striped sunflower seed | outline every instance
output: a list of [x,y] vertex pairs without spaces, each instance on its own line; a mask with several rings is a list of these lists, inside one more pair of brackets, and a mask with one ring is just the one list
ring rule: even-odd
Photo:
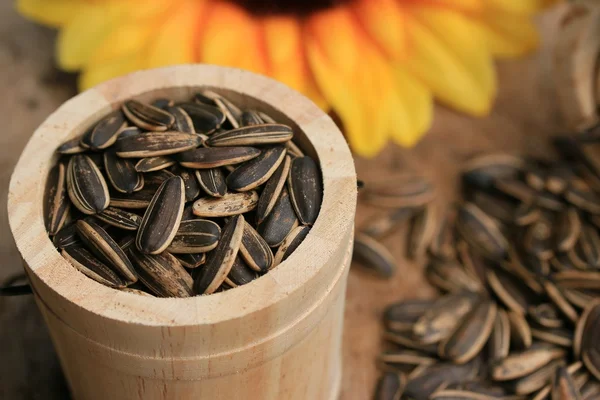
[[201,143],[201,139],[198,135],[172,131],[165,132],[146,132],[124,137],[120,137],[115,144],[117,156],[125,158],[143,158],[168,155],[185,152],[197,148]]
[[118,243],[119,247],[124,251],[125,251],[135,243],[135,235],[133,234],[126,234]]
[[447,260],[432,258],[427,265],[425,269],[425,276],[430,283],[442,291],[451,293],[460,292],[467,290],[473,292],[481,292],[483,288],[479,280],[452,260]]
[[532,332],[529,324],[523,315],[513,310],[509,310],[507,314],[509,320],[509,324],[511,335],[511,344],[513,348],[522,350],[530,348],[532,346],[533,340]]
[[193,220],[181,221],[179,228],[166,250],[173,254],[191,254],[208,252],[216,247],[220,236],[220,229],[219,225],[212,221],[203,219],[195,219]]
[[193,214],[200,217],[224,217],[233,216],[251,211],[255,208],[258,202],[258,194],[254,191],[238,193],[226,193],[223,197],[217,198],[204,197],[195,201],[193,205]]
[[287,154],[284,159],[280,164],[276,170],[266,182],[260,195],[256,211],[256,218],[257,224],[262,223],[272,210],[280,196],[286,182],[289,172],[291,164],[291,158]]
[[194,282],[194,288],[196,293],[203,294],[210,294],[217,290],[225,280],[229,273],[234,263],[241,244],[245,223],[243,215],[236,215],[228,220],[222,230],[220,239],[217,246],[209,255],[206,263],[197,279]]
[[384,324],[388,330],[401,332],[412,331],[414,323],[416,323],[429,308],[434,304],[434,300],[407,300],[397,303],[391,304],[384,310],[383,317]]
[[492,365],[491,372],[492,378],[497,381],[506,381],[524,377],[533,373],[554,360],[561,359],[565,354],[565,350],[560,348],[554,347],[550,345],[541,345],[541,344],[524,351],[512,353],[507,357]]
[[455,241],[454,227],[457,214],[456,208],[452,207],[446,214],[442,221],[438,226],[433,236],[428,250],[435,256],[439,258],[452,259],[456,258]]
[[142,189],[144,185],[144,178],[142,174],[136,171],[135,165],[131,160],[118,157],[117,156],[114,150],[108,150],[104,152],[104,164],[107,177],[113,188],[119,192],[129,194]]
[[258,149],[253,147],[228,147],[224,148],[198,148],[180,153],[176,157],[181,165],[188,168],[199,169],[207,169],[237,164],[248,161],[259,156],[262,152]]
[[227,192],[227,187],[225,175],[221,168],[212,168],[210,169],[200,169],[195,171],[195,174],[200,186],[204,191],[207,195],[214,197],[223,197]]
[[503,309],[499,308],[498,310],[489,342],[489,356],[492,362],[493,361],[505,358],[509,355],[511,340],[511,327],[508,315]]
[[196,132],[209,135],[213,133],[220,128],[226,118],[225,114],[216,107],[206,104],[185,102],[178,105],[181,108],[188,114],[192,121]]
[[144,129],[150,131],[167,131],[174,123],[174,117],[167,112],[154,106],[142,103],[136,100],[128,100],[122,105],[122,110],[128,120],[141,129]]
[[267,181],[276,170],[285,157],[286,151],[283,146],[279,146],[263,150],[261,154],[252,160],[245,163],[238,167],[226,177],[227,187],[236,191],[246,191],[253,190]]
[[485,254],[494,259],[503,259],[507,256],[508,246],[508,242],[506,238],[500,230],[496,222],[492,219],[473,203],[467,203],[458,209],[457,222],[457,229],[464,239],[471,245]]
[[181,177],[184,183],[185,193],[185,201],[187,202],[195,200],[201,193],[201,189],[199,184],[195,176],[195,172],[178,166],[174,166],[170,171]]
[[551,329],[556,328],[561,328],[564,323],[560,317],[558,311],[552,304],[548,303],[542,303],[537,305],[529,307],[528,314],[538,325]]
[[242,258],[250,268],[259,273],[263,273],[272,268],[275,264],[272,250],[266,242],[246,220],[244,228],[240,250],[240,254]]
[[223,97],[219,96],[220,97],[214,98],[214,101],[217,106],[226,116],[226,120],[233,129],[239,128],[240,124],[239,122],[241,118],[242,112],[239,108],[228,100]]
[[550,281],[545,281],[543,285],[549,298],[550,298],[556,307],[569,319],[574,322],[578,321],[579,316],[577,312],[568,301],[564,296],[560,288]]
[[63,226],[55,235],[53,238],[53,243],[56,247],[60,249],[64,249],[71,246],[80,246],[81,242],[78,237],[76,225],[75,223],[71,223],[71,224]]
[[139,172],[151,172],[161,170],[169,167],[177,163],[174,159],[164,156],[156,156],[154,157],[149,157],[140,159],[135,165],[135,170]]
[[198,253],[196,254],[176,254],[174,255],[185,268],[191,269],[195,269],[205,264],[206,260],[206,253]]
[[562,366],[565,364],[564,360],[555,360],[541,367],[531,374],[513,381],[509,385],[516,394],[521,395],[529,395],[543,388],[550,383],[555,373],[556,369]]
[[169,178],[163,182],[154,195],[143,216],[136,238],[136,247],[142,252],[148,254],[157,254],[162,252],[168,247],[178,231],[185,202],[184,184],[182,179],[177,176]]
[[462,168],[462,178],[463,184],[467,187],[483,190],[488,190],[492,188],[496,180],[500,179],[517,177],[521,172],[526,162],[522,159],[509,154],[497,153],[493,153],[476,157],[468,161]]
[[225,280],[230,287],[236,287],[244,285],[252,281],[258,277],[257,273],[248,267],[238,254]]
[[298,226],[289,233],[279,247],[275,255],[275,259],[273,265],[275,266],[286,260],[298,247],[304,240],[309,232],[311,228],[308,226]]
[[472,309],[457,326],[450,336],[440,342],[439,347],[439,356],[449,359],[458,364],[463,364],[471,360],[478,355],[487,342],[493,328],[497,312],[497,304],[488,300],[484,300],[478,304],[474,305]]
[[80,211],[85,214],[91,215],[102,211],[109,206],[110,199],[108,187],[104,178],[96,165],[87,155],[74,155],[69,161],[66,180],[69,197],[74,206]]
[[527,252],[534,255],[540,259],[545,260],[549,260],[554,254],[552,236],[552,222],[545,218],[541,218],[541,219],[527,227],[524,234],[523,245]]
[[133,266],[123,251],[115,241],[108,234],[103,228],[91,220],[77,220],[76,225],[79,236],[89,250],[104,263],[111,265],[120,276],[128,283],[135,283],[138,278]]
[[128,211],[113,207],[109,207],[95,216],[98,217],[97,218],[109,224],[118,228],[127,230],[134,231],[138,229],[141,223],[142,217],[136,214],[132,213]]
[[159,108],[164,110],[174,105],[174,101],[170,99],[164,98],[158,98],[151,103],[151,105],[157,108]]
[[551,396],[553,400],[582,400],[582,396],[580,392],[573,379],[573,376],[569,372],[566,367],[562,366],[557,369],[555,374],[553,383],[552,388],[552,392]]
[[303,157],[306,155],[305,154],[296,143],[295,144],[293,140],[291,140],[287,142],[286,141],[285,146],[288,152],[289,155],[293,157]]
[[419,209],[411,207],[404,207],[399,209],[388,212],[367,222],[365,226],[361,228],[361,232],[376,239],[380,239],[394,232],[399,227],[403,226],[403,223],[415,216]]
[[500,269],[488,269],[487,274],[487,281],[494,294],[496,295],[507,308],[521,314],[525,314],[529,306],[534,303],[535,297],[527,286],[524,284],[513,275]]
[[472,202],[486,214],[504,223],[510,223],[516,220],[519,207],[519,203],[508,197],[478,191],[470,196]]
[[312,158],[306,156],[296,158],[292,160],[288,177],[288,188],[292,204],[301,224],[306,225],[312,225],[316,220],[319,212],[323,194],[323,190],[320,170],[317,164]]
[[115,110],[108,115],[95,125],[95,127],[82,136],[81,140],[83,146],[93,150],[101,150],[113,145],[116,141],[119,134],[126,126],[125,116],[123,114],[120,110]]
[[396,271],[396,261],[387,248],[372,238],[368,236],[360,234],[356,234],[354,243],[353,254],[353,259],[361,263],[366,270],[377,276],[388,279],[392,277]]
[[123,288],[126,284],[114,271],[99,260],[91,253],[83,247],[74,245],[64,248],[61,253],[62,255],[68,262],[85,275],[94,280],[109,287],[116,288]]
[[424,344],[413,338],[411,334],[407,332],[387,331],[383,334],[384,339],[403,348],[411,349],[434,356],[437,356],[438,347],[437,344]]
[[570,329],[558,328],[549,328],[541,327],[536,325],[532,325],[531,330],[531,334],[534,339],[559,346],[571,348],[573,344],[573,333]]
[[568,208],[558,216],[558,219],[556,223],[555,240],[556,246],[558,251],[565,252],[573,249],[581,233],[582,225],[579,215],[576,209],[572,208]]
[[290,126],[280,124],[263,124],[247,126],[228,131],[217,132],[210,137],[207,142],[209,146],[215,147],[226,146],[253,146],[284,143],[290,140],[293,136],[293,132]]
[[379,181],[372,182],[365,191],[365,201],[377,207],[392,208],[400,208],[409,206],[416,207],[421,207],[433,200],[435,196],[435,192],[431,183],[424,178],[419,176],[407,174],[403,174],[398,176]]
[[174,117],[174,123],[173,127],[175,131],[181,132],[195,134],[196,132],[194,128],[193,122],[188,113],[181,108],[182,107],[173,106],[167,108],[166,111]]
[[428,248],[432,241],[439,223],[437,208],[431,204],[426,207],[413,218],[407,243],[407,256],[412,259],[419,259],[425,256]]
[[485,394],[478,393],[466,390],[447,389],[443,389],[437,391],[431,395],[430,399],[433,400],[492,400],[493,398]]
[[395,373],[391,372],[387,372],[382,375],[377,384],[375,393],[374,400],[400,400],[406,383],[406,378],[402,375]]
[[155,192],[155,189],[146,188],[136,192],[129,194],[125,194],[114,191],[110,193],[110,206],[115,208],[136,209],[143,209],[147,208],[150,203]]
[[46,229],[49,235],[54,235],[58,233],[66,223],[69,213],[70,203],[68,199],[66,178],[67,170],[66,164],[61,162],[51,169],[47,179],[44,196],[44,220]]
[[[588,370],[596,379],[600,380],[600,339],[598,336],[598,332],[600,328],[600,304],[596,301],[586,310],[587,314],[577,326],[576,337],[579,337],[577,346],[574,343],[576,353],[578,349],[584,364]],[[581,324],[584,328],[579,328]]]
[[117,137],[117,140],[139,134],[142,132],[138,127],[124,127],[119,133]]
[[253,110],[247,110],[242,113],[242,114],[240,118],[240,124],[244,127],[256,125],[260,125],[265,123],[257,112]]
[[81,137],[76,137],[63,142],[57,149],[57,153],[65,155],[79,154],[84,152],[88,149],[80,145]]
[[189,297],[193,295],[193,281],[191,276],[174,256],[167,252],[163,252],[155,255],[145,254],[139,251],[132,246],[128,250],[128,255],[135,266],[141,282],[156,295],[160,297]]
[[450,363],[439,363],[435,365],[427,367],[423,373],[409,380],[405,388],[404,395],[410,399],[428,399],[439,389],[455,383],[471,380],[476,376],[479,370],[480,363],[477,359],[462,365],[458,365]]
[[257,231],[271,247],[275,247],[279,246],[291,231],[299,224],[290,199],[287,188],[284,188],[279,198],[272,211],[264,221],[257,226]]

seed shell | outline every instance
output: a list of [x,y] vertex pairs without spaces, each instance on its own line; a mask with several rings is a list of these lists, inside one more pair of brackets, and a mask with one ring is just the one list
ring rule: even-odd
[[232,172],[228,176],[226,180],[228,188],[237,191],[244,191],[253,190],[267,181],[276,170],[285,157],[286,149],[282,146],[265,149],[260,155],[252,160],[245,163],[238,167]]
[[492,219],[473,203],[468,203],[459,208],[457,218],[457,229],[469,244],[480,250],[485,254],[494,259],[501,259],[505,258],[507,254],[508,244],[507,240],[498,227],[497,223]]
[[375,206],[387,208],[399,208],[408,206],[419,207],[423,206],[434,199],[435,193],[432,184],[424,178],[419,176],[408,174],[403,174],[383,180],[371,182],[364,192],[365,201]]
[[196,293],[203,294],[210,294],[217,290],[228,275],[233,265],[240,247],[244,229],[245,221],[243,215],[236,215],[228,220],[222,230],[221,237],[217,246],[209,255],[207,261],[200,274],[194,283],[194,289]]
[[195,174],[200,186],[204,191],[207,195],[214,197],[223,197],[227,192],[227,187],[225,175],[221,168],[212,168],[210,169],[200,169],[195,171]]
[[290,197],[286,188],[284,188],[279,198],[272,211],[264,221],[257,226],[257,231],[271,247],[276,247],[280,245],[287,236],[298,224],[298,220],[290,201]]
[[208,252],[216,247],[220,236],[220,227],[213,221],[202,219],[181,221],[179,228],[176,233],[167,250],[173,254],[191,254]]
[[99,169],[89,156],[83,155],[75,155],[69,161],[67,172],[67,183],[68,193],[72,203],[78,210],[85,214],[91,215],[102,211],[109,206],[110,199],[108,187]]
[[158,254],[165,250],[170,244],[176,234],[180,224],[185,202],[185,193],[183,180],[180,177],[176,176],[167,179],[163,182],[154,195],[143,216],[136,238],[136,247],[142,252],[148,254]]
[[551,395],[553,400],[582,400],[581,394],[573,379],[573,376],[568,372],[567,368],[563,366],[557,369],[554,379],[552,387],[552,393]]
[[312,158],[306,156],[296,158],[292,160],[288,178],[288,188],[292,204],[300,222],[304,225],[313,225],[317,218],[322,201],[323,191],[320,168]]
[[383,318],[384,324],[389,330],[396,331],[412,331],[414,323],[416,323],[427,310],[434,304],[434,300],[406,300],[401,302],[391,304],[384,309]]
[[227,217],[245,213],[253,210],[256,206],[258,202],[258,194],[254,191],[238,193],[228,193],[220,198],[214,198],[206,197],[196,200],[193,205],[193,214],[200,217]]
[[113,207],[109,207],[95,216],[98,217],[97,218],[109,224],[118,228],[133,231],[137,230],[139,228],[142,218],[138,215],[125,210],[123,210]]
[[82,145],[93,150],[101,150],[107,148],[115,143],[116,140],[122,129],[126,127],[125,117],[121,111],[122,110],[115,110],[97,123],[96,126],[81,137]]
[[277,265],[286,260],[298,247],[304,240],[309,232],[311,228],[308,226],[298,226],[289,233],[279,247],[275,255],[275,260],[273,265]]
[[353,259],[359,262],[371,272],[377,276],[388,279],[393,276],[396,270],[396,261],[386,247],[381,244],[377,241],[370,237],[362,234],[356,234],[355,239],[353,253]]
[[553,360],[561,358],[565,355],[565,350],[560,348],[553,347],[549,345],[540,345],[524,351],[511,353],[509,356],[501,360],[492,366],[491,371],[492,378],[497,381],[505,381],[520,378],[529,375]]
[[266,182],[260,195],[256,211],[257,224],[261,224],[273,209],[285,185],[289,172],[291,164],[291,157],[287,154],[282,162],[281,162],[276,170]]
[[143,158],[161,156],[186,152],[196,148],[201,144],[201,139],[198,135],[173,131],[167,131],[165,132],[145,132],[129,136],[119,138],[115,144],[117,156],[125,158]]
[[557,249],[560,251],[565,252],[573,249],[581,233],[582,225],[578,212],[573,208],[568,208],[559,215],[555,232],[556,236],[555,240]]
[[177,175],[181,177],[184,183],[185,193],[185,201],[187,202],[192,201],[199,197],[201,190],[200,186],[197,180],[194,171],[176,166],[172,168],[172,172]]
[[189,297],[193,295],[192,287],[193,281],[191,276],[174,256],[167,252],[154,255],[142,253],[132,246],[128,250],[129,257],[136,267],[141,282],[156,295],[160,297]]
[[46,229],[49,235],[56,235],[66,223],[69,212],[70,204],[67,193],[66,172],[67,168],[65,164],[61,162],[52,168],[48,176],[45,189],[44,200],[44,220]]
[[240,128],[227,131],[218,132],[212,135],[208,140],[208,145],[213,147],[228,146],[256,146],[261,145],[285,143],[293,137],[293,131],[289,126],[281,124],[262,124],[258,125],[245,126]]
[[213,168],[237,164],[250,160],[259,156],[262,152],[258,149],[253,147],[227,147],[223,148],[198,148],[180,153],[176,157],[181,165],[188,168],[203,169]]
[[509,355],[511,338],[511,329],[508,314],[503,309],[499,308],[495,320],[489,343],[489,356],[492,361],[502,359]]
[[391,372],[387,372],[382,375],[377,384],[375,393],[374,400],[400,400],[406,383],[406,378],[402,375],[395,373]]
[[122,110],[126,117],[135,125],[141,129],[152,131],[165,131],[174,124],[174,117],[166,111],[151,105],[145,104],[135,100],[128,100],[122,105]]
[[165,110],[168,112],[174,117],[174,123],[173,128],[177,131],[187,133],[191,133],[195,134],[196,132],[194,128],[193,122],[187,112],[180,107],[172,106],[174,107],[169,107]]
[[164,169],[176,164],[176,162],[174,159],[164,156],[157,156],[153,157],[149,157],[140,159],[135,165],[135,170],[139,172],[144,172],[144,173],[156,171]]
[[413,218],[409,235],[407,251],[407,256],[412,259],[418,259],[424,257],[435,235],[438,224],[437,208],[431,204],[426,207]]
[[532,332],[530,326],[524,316],[518,312],[513,311],[515,310],[509,310],[508,313],[509,323],[511,335],[511,344],[513,348],[524,350],[532,346],[533,340]]
[[86,249],[84,247],[76,246],[70,246],[63,249],[61,253],[64,258],[74,266],[74,267],[85,275],[94,280],[109,287],[116,288],[121,288],[125,287],[125,282],[111,269],[99,260]]
[[240,254],[242,258],[250,268],[258,272],[264,273],[270,269],[275,265],[273,253],[271,249],[264,239],[256,231],[248,222],[246,222],[244,228],[240,250]]
[[257,273],[248,267],[238,254],[225,281],[232,287],[242,286],[252,281],[258,277]]
[[135,165],[131,160],[118,157],[117,156],[114,150],[108,150],[103,153],[105,170],[107,177],[113,188],[119,192],[129,194],[142,189],[144,184],[142,174],[136,171]]
[[260,125],[265,123],[258,113],[256,111],[252,110],[247,110],[242,113],[242,114],[240,118],[240,124],[245,127],[247,126]]
[[197,254],[176,254],[174,255],[185,268],[191,269],[195,269],[205,264],[206,260],[206,253],[199,253]]
[[53,238],[53,243],[56,247],[60,249],[64,249],[71,246],[77,245],[81,245],[77,232],[75,223],[71,223],[71,224],[63,226],[55,235]]
[[209,135],[211,134],[221,127],[226,118],[225,114],[216,107],[210,105],[197,103],[191,103],[188,102],[177,105],[181,108],[188,114],[192,121],[196,132]]
[[88,149],[80,145],[81,137],[76,137],[63,142],[57,149],[58,154],[68,155],[77,154],[85,152]]
[[110,206],[115,208],[136,209],[143,209],[147,208],[150,203],[155,192],[155,189],[148,188],[129,194],[125,194],[114,191],[110,193]]

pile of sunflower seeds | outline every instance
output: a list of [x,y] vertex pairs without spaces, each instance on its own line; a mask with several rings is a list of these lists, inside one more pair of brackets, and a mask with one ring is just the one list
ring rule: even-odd
[[190,101],[178,103],[165,99],[159,99],[150,104],[128,99],[121,107],[103,118],[82,135],[58,146],[58,163],[49,174],[45,194],[44,214],[47,231],[62,254],[76,269],[91,278],[110,287],[146,295],[150,294],[161,297],[185,297],[216,292],[246,284],[267,272],[289,257],[307,235],[319,213],[323,191],[319,166],[292,141],[294,129],[261,112],[241,109],[227,99],[209,90],[203,90]]
[[387,216],[368,223],[357,236],[355,255],[374,272],[386,278],[394,272],[395,260],[377,240],[400,224],[409,225],[408,244],[409,256],[426,256],[425,277],[442,295],[434,300],[407,300],[389,306],[384,312],[385,340],[389,346],[377,360],[384,371],[376,389],[375,399],[452,400],[522,399],[583,400],[600,399],[600,138],[587,134],[575,137],[558,137],[553,140],[561,159],[552,161],[501,154],[484,155],[468,162],[462,173],[463,200],[440,218],[433,207],[433,186],[421,177],[407,175],[396,189],[365,185],[364,200],[390,208]]

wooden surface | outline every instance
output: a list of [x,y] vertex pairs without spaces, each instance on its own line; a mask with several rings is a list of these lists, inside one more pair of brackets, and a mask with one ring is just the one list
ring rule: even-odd
[[[337,399],[341,378],[341,350],[344,296],[350,262],[356,202],[356,177],[351,153],[341,133],[329,116],[306,98],[274,80],[237,69],[203,65],[184,65],[140,72],[104,83],[69,100],[45,120],[32,136],[15,167],[9,188],[8,211],[10,226],[34,290],[37,302],[47,324],[75,398],[94,400],[173,400],[199,398],[231,400],[243,386],[248,392],[244,397],[249,400],[272,400]],[[321,163],[324,193],[319,217],[302,243],[292,255],[262,278],[236,289],[208,296],[164,299],[116,291],[75,272],[70,264],[58,253],[49,239],[41,217],[46,177],[55,160],[55,145],[83,134],[90,124],[132,98],[147,102],[164,97],[179,101],[188,99],[201,88],[207,86],[225,96],[241,108],[259,110],[294,128],[296,143]]]
[[[413,150],[401,150],[392,145],[376,160],[357,160],[359,177],[368,182],[370,177],[405,169],[422,172],[438,184],[441,203],[455,197],[456,173],[459,163],[470,155],[491,150],[503,150],[541,154],[551,150],[545,139],[559,130],[556,101],[548,75],[549,52],[557,11],[540,18],[540,24],[544,33],[544,44],[539,53],[524,60],[499,63],[500,94],[492,115],[479,120],[463,116],[438,106],[433,131]],[[12,9],[12,1],[0,1],[0,89],[0,114],[4,123],[0,139],[0,193],[6,193],[10,172],[30,134],[53,110],[73,93],[72,79],[52,69],[52,33],[20,19]],[[369,399],[377,374],[374,359],[381,346],[379,317],[385,304],[404,298],[429,296],[434,294],[421,276],[420,265],[410,263],[402,258],[402,237],[400,233],[389,238],[385,242],[399,259],[398,273],[392,281],[379,281],[364,274],[356,267],[351,271],[348,285],[344,339],[344,367],[342,399]],[[66,399],[64,382],[41,318],[31,297],[0,299],[0,399]],[[0,195],[0,279],[21,270],[19,258],[9,233],[6,214],[6,198]],[[369,217],[374,211],[361,206],[359,210],[358,223]]]

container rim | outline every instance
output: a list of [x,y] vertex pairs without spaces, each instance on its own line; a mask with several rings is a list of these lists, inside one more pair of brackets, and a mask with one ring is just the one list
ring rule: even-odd
[[[218,66],[195,64],[140,71],[107,81],[68,100],[44,121],[33,134],[20,157],[11,178],[8,197],[8,212],[11,231],[31,279],[42,282],[52,293],[87,311],[112,320],[151,326],[176,326],[209,325],[246,316],[264,309],[282,300],[291,293],[302,289],[336,253],[338,249],[347,246],[348,236],[336,234],[353,228],[357,192],[355,168],[349,148],[341,133],[329,116],[303,95],[270,78],[243,70]],[[126,99],[171,90],[188,91],[190,96],[203,85],[237,93],[265,104],[294,122],[305,135],[313,147],[322,169],[324,193],[320,214],[312,229],[298,249],[285,261],[264,276],[246,285],[224,292],[188,298],[155,298],[133,294],[108,288],[79,273],[74,273],[73,268],[58,252],[47,235],[43,222],[43,195],[47,174],[55,160],[55,149],[59,143],[82,132],[94,121],[116,107]]]

